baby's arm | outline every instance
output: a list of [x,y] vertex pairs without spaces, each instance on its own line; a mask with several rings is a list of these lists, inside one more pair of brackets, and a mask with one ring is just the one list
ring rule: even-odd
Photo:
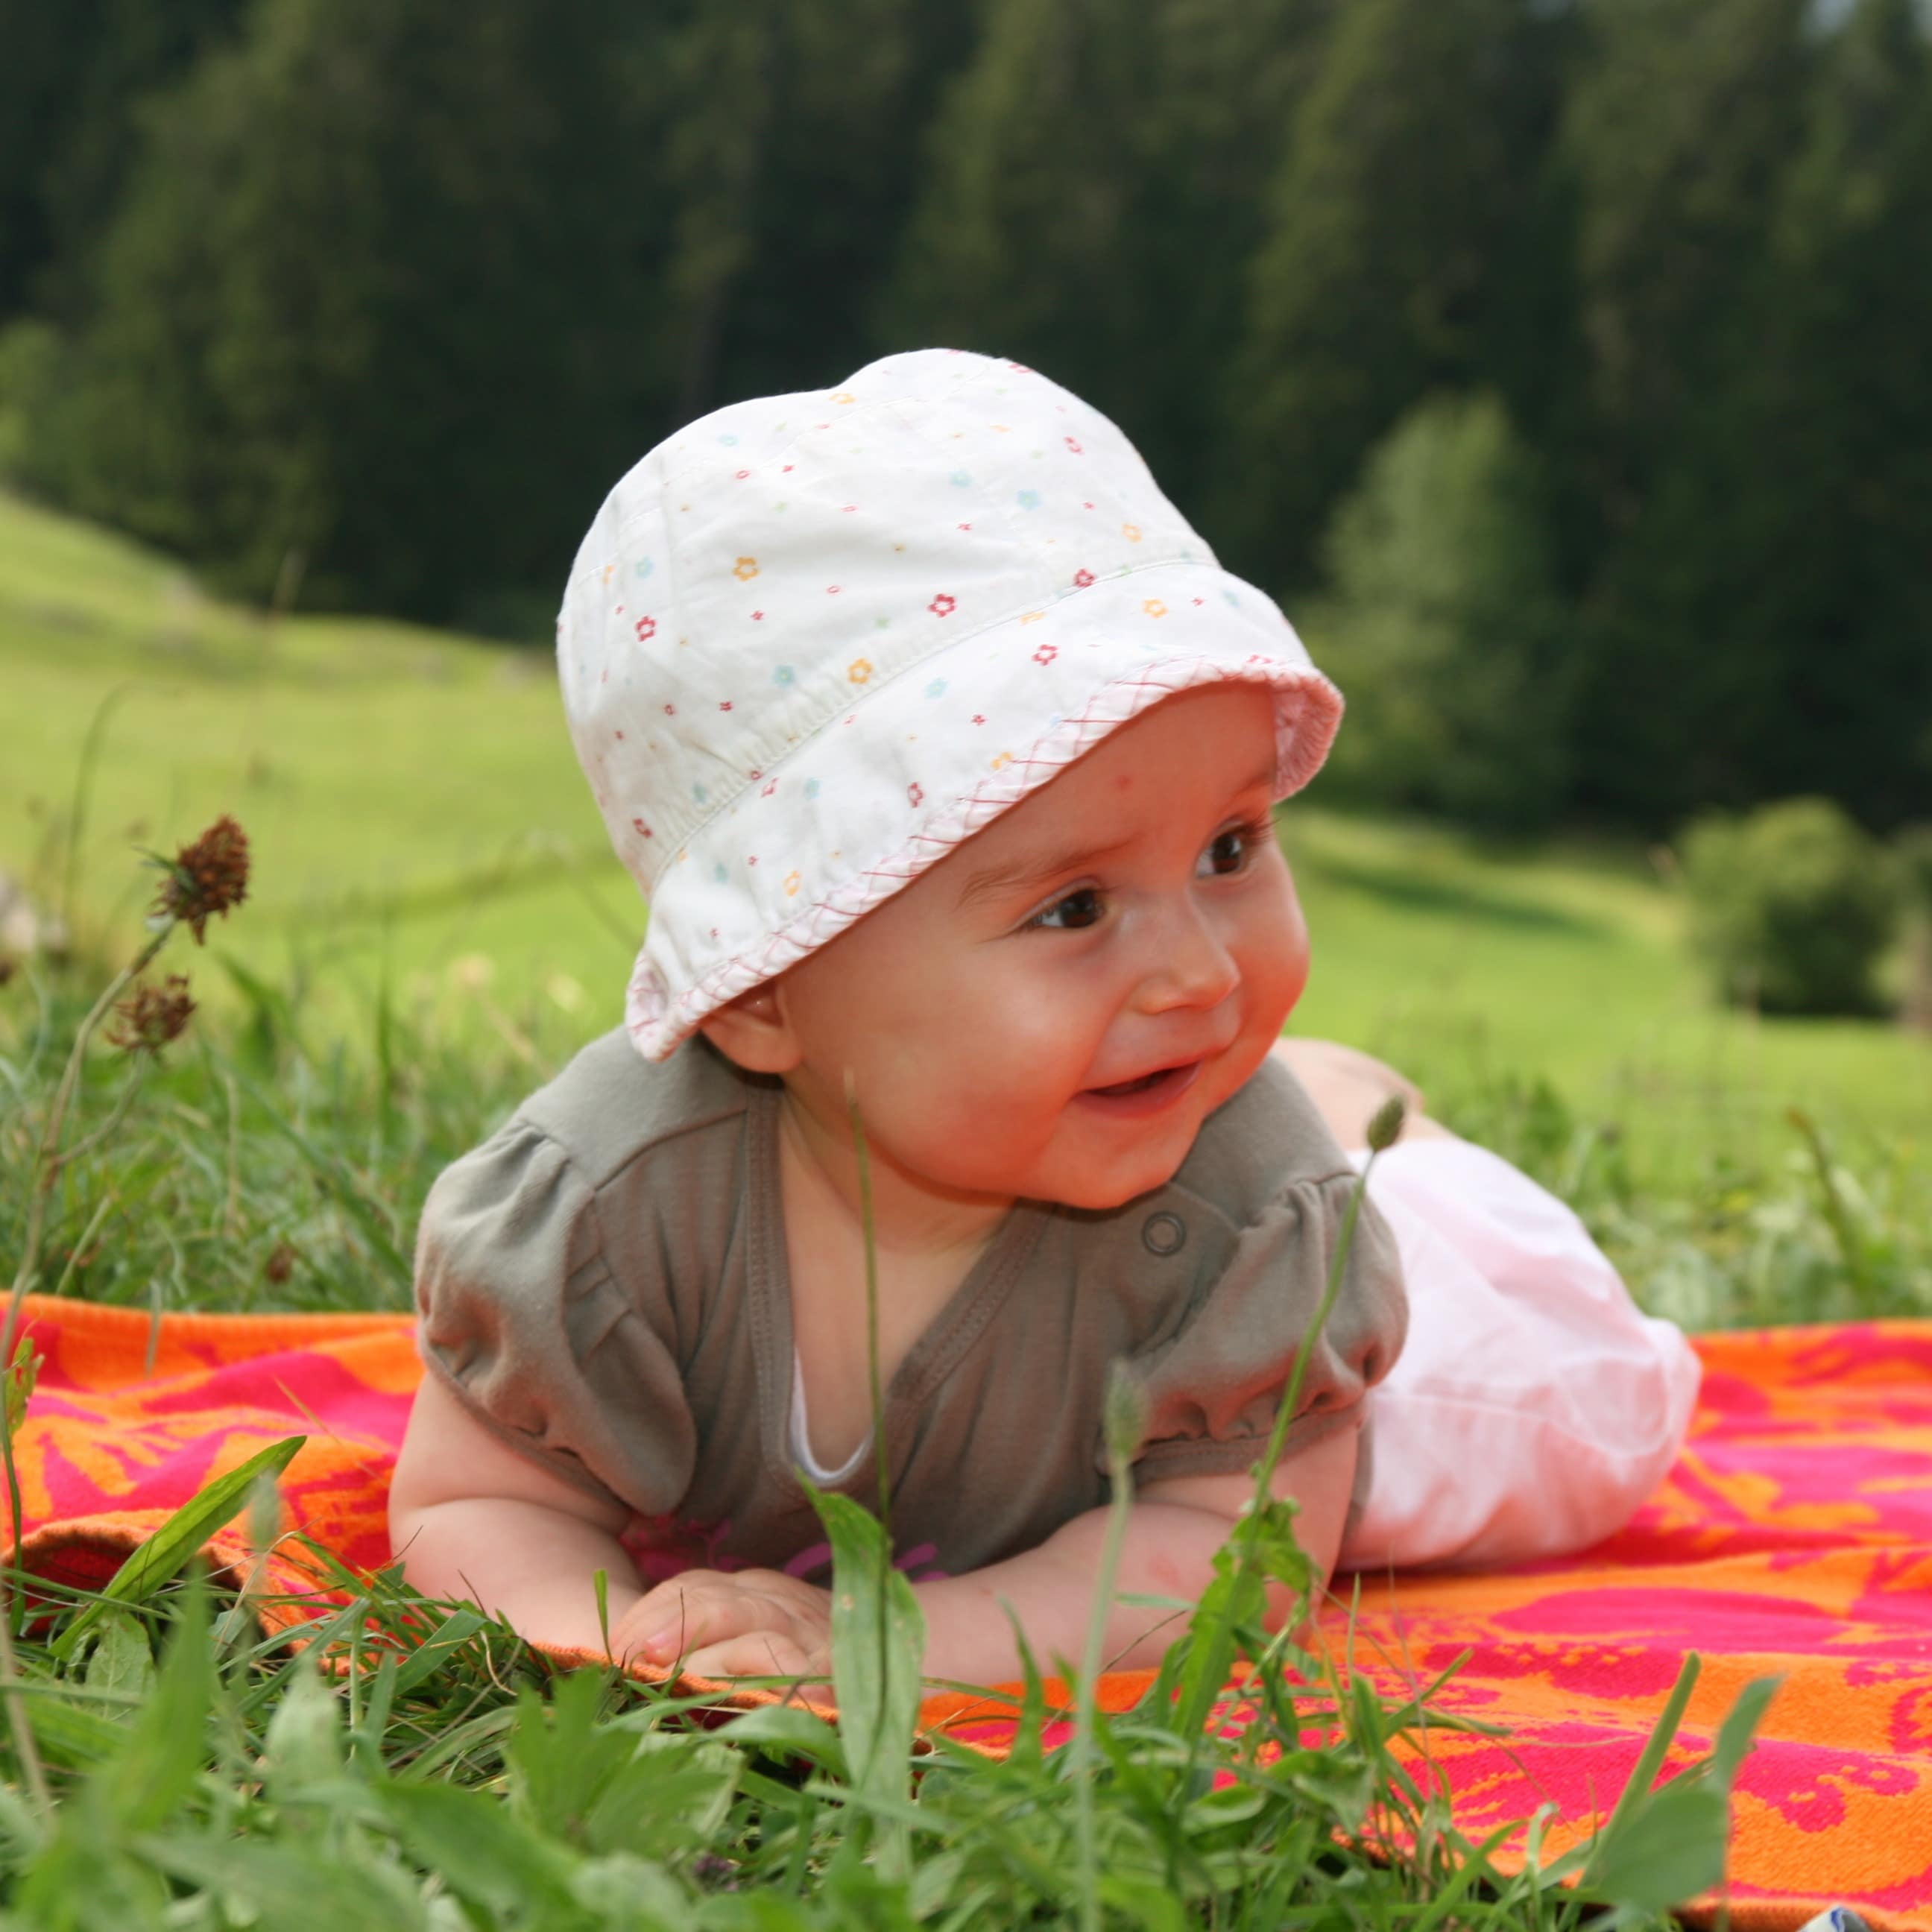
[[[1108,1513],[1102,1508],[1073,1518],[1036,1549],[958,1577],[916,1586],[928,1627],[923,1670],[928,1677],[989,1684],[1017,1678],[1022,1666],[1006,1604],[1043,1666],[1078,1658],[1084,1648]],[[694,1675],[718,1677],[789,1671],[818,1676],[829,1670],[830,1596],[795,1580],[759,1572],[724,1576],[701,1571],[658,1585],[626,1619],[647,1660],[666,1667],[681,1658]],[[1254,1490],[1251,1474],[1174,1478],[1146,1484],[1133,1504],[1107,1624],[1104,1653],[1110,1665],[1128,1668],[1154,1661],[1179,1630],[1172,1614],[1120,1604],[1119,1595],[1149,1594],[1197,1600],[1211,1579],[1213,1560]],[[1274,1493],[1300,1502],[1297,1534],[1324,1580],[1334,1565],[1353,1486],[1357,1437],[1345,1427],[1282,1462],[1275,1475]],[[1272,1594],[1270,1622],[1278,1622],[1289,1607],[1285,1591]]]
[[[1103,1508],[1072,1519],[1036,1550],[957,1578],[918,1586],[928,1624],[927,1674],[982,1683],[1016,1677],[1019,1661],[1000,1598],[1010,1604],[1042,1666],[1080,1658],[1084,1646],[1108,1515]],[[1134,1668],[1155,1663],[1182,1627],[1174,1614],[1120,1603],[1120,1595],[1158,1595],[1197,1601],[1213,1577],[1213,1560],[1254,1492],[1254,1476],[1243,1473],[1172,1478],[1145,1485],[1132,1508],[1106,1629],[1104,1654],[1110,1667]],[[1323,1582],[1333,1569],[1348,1508],[1356,1462],[1357,1433],[1343,1427],[1282,1462],[1275,1474],[1274,1493],[1298,1501],[1297,1536]],[[1285,1588],[1270,1591],[1270,1628],[1276,1628],[1292,1606]]]
[[472,1600],[487,1611],[504,1616],[524,1637],[602,1654],[604,1649],[592,1577],[602,1568],[608,1579],[608,1612],[613,1628],[641,1595],[633,1564],[617,1538],[628,1514],[571,1484],[503,1442],[468,1412],[434,1373],[425,1376],[416,1399],[390,1492],[389,1515],[392,1544],[411,1586],[430,1596]]

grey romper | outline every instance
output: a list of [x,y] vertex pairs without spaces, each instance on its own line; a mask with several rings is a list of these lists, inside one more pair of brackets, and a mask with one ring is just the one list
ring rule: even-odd
[[[428,1365],[492,1431],[559,1475],[668,1534],[701,1529],[712,1565],[784,1567],[823,1540],[791,1460],[792,1314],[778,1164],[778,1082],[740,1072],[699,1037],[659,1064],[644,1062],[620,1030],[593,1042],[493,1136],[440,1177],[423,1210],[416,1259],[420,1346]],[[1028,1549],[1108,1496],[1101,1412],[1109,1364],[1124,1357],[1141,1376],[1149,1400],[1136,1480],[1247,1470],[1261,1454],[1296,1350],[1319,1302],[1355,1174],[1292,1076],[1272,1058],[1206,1122],[1171,1183],[1106,1211],[1020,1202],[892,1377],[884,1403],[901,1561],[954,1575]],[[1289,1450],[1359,1424],[1364,1394],[1390,1369],[1403,1340],[1407,1310],[1394,1245],[1382,1219],[1365,1203],[1341,1290],[1305,1376]],[[877,1493],[869,1446],[835,1484],[863,1500]]]

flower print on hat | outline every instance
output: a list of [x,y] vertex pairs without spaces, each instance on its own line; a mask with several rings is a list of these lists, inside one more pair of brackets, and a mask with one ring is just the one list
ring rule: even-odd
[[[1140,711],[1172,693],[1230,677],[1266,683],[1276,694],[1278,796],[1306,783],[1324,757],[1341,704],[1270,599],[1222,572],[1112,422],[1036,371],[967,352],[932,350],[882,358],[837,389],[729,405],[656,447],[615,485],[579,549],[557,627],[560,666],[570,728],[619,854],[652,906],[626,1017],[639,1051],[662,1058],[718,1006],[818,947]],[[1042,484],[1055,466],[1078,463],[1078,492]],[[783,475],[782,504],[745,482]],[[616,597],[626,584],[652,607],[623,611]]]

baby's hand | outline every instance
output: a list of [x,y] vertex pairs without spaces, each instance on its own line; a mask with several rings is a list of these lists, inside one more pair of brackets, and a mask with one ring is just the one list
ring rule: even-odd
[[633,1660],[665,1668],[680,1662],[689,1676],[716,1678],[746,1676],[824,1676],[830,1672],[830,1599],[829,1592],[774,1570],[751,1569],[729,1574],[693,1569],[654,1588],[628,1609],[611,1631],[611,1651],[620,1664]]

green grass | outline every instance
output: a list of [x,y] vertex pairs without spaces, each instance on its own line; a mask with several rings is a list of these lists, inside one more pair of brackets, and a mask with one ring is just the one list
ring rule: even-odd
[[[1400,1747],[1458,1721],[1432,1704],[1432,1686],[1391,1703],[1259,1625],[1264,1576],[1306,1587],[1286,1507],[1251,1512],[1149,1696],[1125,1714],[1052,1704],[1036,1684],[1010,1760],[994,1765],[946,1744],[916,1760],[906,1683],[922,1641],[881,1529],[847,1498],[835,1521],[834,1673],[844,1716],[836,1726],[796,1708],[710,1725],[663,1693],[596,1672],[558,1679],[506,1630],[463,1606],[420,1599],[394,1574],[340,1579],[346,1600],[301,1648],[168,1573],[236,1502],[177,1525],[173,1563],[157,1560],[118,1596],[42,1597],[0,1669],[0,1928],[420,1928],[420,1932],[817,1932],[817,1928],[1240,1928],[1466,1926],[1478,1932],[1577,1932],[1610,1909],[1631,1930],[1666,1925],[1668,1906],[1721,1875],[1730,1784],[1768,1687],[1753,1687],[1700,1765],[1652,1790],[1682,1704],[1673,1701],[1602,1837],[1562,1862],[1511,1874],[1417,1786]],[[64,1145],[113,1130],[59,1173],[41,1284],[115,1300],[237,1307],[403,1305],[408,1231],[428,1180],[568,1038],[455,1042],[380,1008],[352,1050],[286,988],[261,986],[242,1015],[200,1021],[159,1065],[105,1050],[89,1058]],[[34,978],[32,1003],[0,1052],[0,1252],[19,1253],[38,1136],[95,982],[80,970]],[[1576,1127],[1548,1096],[1503,1088],[1491,1100],[1524,1158],[1564,1156]],[[1204,1720],[1234,1655],[1262,1658],[1252,1716],[1235,1737]]]
[[[1232,1574],[1171,1655],[1167,1696],[1112,1720],[1088,1714],[1076,1750],[1047,1751],[1043,1700],[1003,1767],[942,1750],[912,1777],[907,1736],[854,1741],[802,1712],[695,1730],[676,1700],[596,1674],[559,1683],[506,1631],[455,1606],[424,1604],[391,1574],[367,1580],[305,1654],[175,1582],[112,1613],[60,1601],[23,1630],[0,1680],[0,1927],[82,1927],[744,1928],[1458,1924],[1568,1932],[1605,1904],[1640,1927],[1718,1870],[1734,1728],[1713,1768],[1647,1797],[1642,1775],[1574,1894],[1500,1873],[1410,1785],[1391,1748],[1420,1713],[1337,1691],[1312,1658],[1298,1692],[1275,1676],[1244,1744],[1203,1733],[1192,1694],[1233,1643],[1267,1644]],[[614,1019],[640,915],[588,807],[542,661],[389,625],[263,620],[202,602],[165,563],[94,532],[0,500],[0,682],[16,730],[0,778],[0,863],[73,912],[82,944],[66,968],[35,962],[0,992],[0,1254],[22,1252],[36,1144],[76,1028],[107,971],[133,950],[152,884],[129,848],[182,842],[226,810],[248,826],[257,866],[249,901],[200,953],[177,936],[162,970],[191,968],[206,1010],[158,1065],[100,1048],[87,1058],[68,1144],[113,1123],[53,1186],[38,1286],[141,1306],[237,1309],[405,1307],[414,1219],[430,1180],[579,1043]],[[1425,828],[1363,824],[1295,806],[1282,826],[1316,935],[1316,980],[1298,1024],[1385,1052],[1432,1087],[1439,1111],[1574,1200],[1649,1301],[1694,1324],[1932,1312],[1932,1083],[1925,1045],[1879,1026],[1758,1025],[1707,1008],[1678,944],[1678,906],[1640,856],[1613,850],[1498,854]],[[862,1604],[885,1586],[880,1556],[847,1522],[840,1594]],[[1253,1520],[1267,1564],[1291,1576],[1297,1560],[1277,1522]],[[847,1631],[845,1657],[884,1655],[870,1630]],[[62,1642],[77,1614],[94,1616],[92,1646]]]
[[[0,870],[26,874],[57,905],[68,893],[66,836],[90,728],[100,734],[73,870],[76,926],[97,947],[127,944],[140,905],[126,861],[130,847],[184,839],[225,810],[248,827],[257,861],[249,918],[212,935],[210,950],[274,984],[295,986],[339,1032],[363,1028],[378,990],[443,1034],[504,1040],[559,1022],[585,1037],[616,1022],[643,916],[634,890],[611,857],[569,747],[547,658],[383,622],[296,617],[279,622],[207,601],[167,562],[94,530],[0,496],[0,681],[9,716],[32,719],[0,762]],[[1718,1157],[1760,1168],[1789,1146],[1785,1109],[1799,1102],[1861,1156],[1904,1144],[1932,1160],[1932,1040],[1872,1023],[1758,1022],[1712,1009],[1681,942],[1682,906],[1642,852],[1610,846],[1498,852],[1432,828],[1363,822],[1327,813],[1315,802],[1291,803],[1282,824],[1315,935],[1315,977],[1295,1026],[1382,1052],[1419,1079],[1450,1114],[1514,1076],[1546,1080],[1584,1119],[1625,1126],[1646,1178],[1662,1180]],[[203,998],[231,996],[221,974],[202,973]]]

